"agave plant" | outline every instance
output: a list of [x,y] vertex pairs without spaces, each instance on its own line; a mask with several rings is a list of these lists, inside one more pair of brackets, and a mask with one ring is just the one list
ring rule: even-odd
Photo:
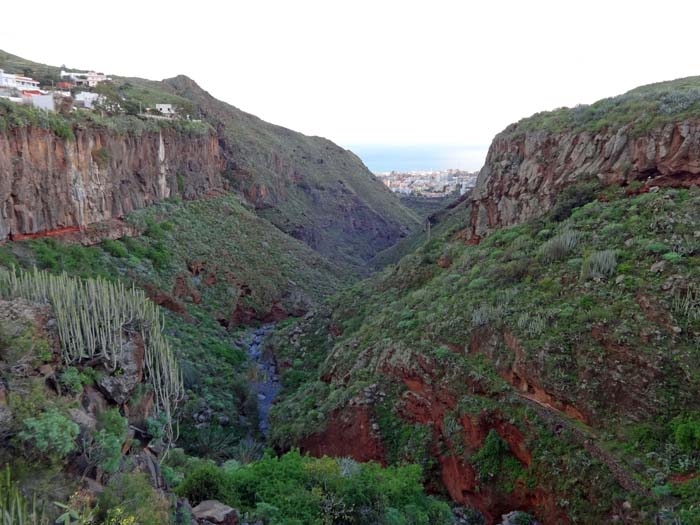
[[0,474],[0,525],[48,525],[49,522],[43,511],[43,507],[38,504],[35,496],[30,502],[21,492],[16,482],[12,480],[9,466],[7,466],[4,473]]

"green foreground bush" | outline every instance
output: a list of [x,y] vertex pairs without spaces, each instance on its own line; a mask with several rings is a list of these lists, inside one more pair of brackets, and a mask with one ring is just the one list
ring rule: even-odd
[[222,469],[207,465],[199,467],[190,473],[176,490],[180,495],[188,498],[193,505],[205,499],[218,499],[256,519],[261,519],[272,525],[309,525],[365,523],[408,525],[436,525],[452,523],[452,514],[447,504],[426,495],[423,490],[421,469],[417,465],[384,468],[374,463],[361,464],[349,459],[317,458],[302,456],[297,450],[278,457],[266,456],[260,461],[233,469]]

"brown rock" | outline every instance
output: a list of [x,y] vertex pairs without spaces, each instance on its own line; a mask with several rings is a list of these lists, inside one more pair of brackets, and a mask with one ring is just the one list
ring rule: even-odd
[[369,410],[364,406],[350,406],[335,412],[330,416],[324,431],[310,436],[303,441],[301,447],[302,451],[307,452],[315,456],[349,457],[361,462],[374,461],[385,463],[384,452],[380,437],[372,429],[372,423]]
[[[46,235],[77,234],[90,224],[116,219],[132,211],[177,194],[189,199],[225,188],[220,174],[225,165],[215,134],[199,136],[179,134],[175,129],[164,129],[159,132],[148,132],[138,135],[113,133],[105,128],[75,129],[75,140],[62,140],[47,129],[22,126],[0,134],[0,210],[0,241]],[[100,167],[91,154],[96,149],[108,151],[111,161]],[[178,175],[184,183],[184,187],[179,188]]]
[[44,364],[39,367],[39,372],[42,376],[47,377],[53,375],[55,371],[53,366],[50,364]]
[[99,381],[98,386],[105,395],[114,402],[121,405],[127,401],[138,384],[142,381],[145,352],[144,341],[138,333],[126,342],[123,346],[119,362],[119,366],[122,372],[118,375],[104,375]]
[[700,121],[681,121],[662,125],[641,136],[632,136],[627,127],[612,131],[555,133],[539,130],[520,132],[515,124],[496,136],[489,149],[486,162],[479,175],[475,189],[459,204],[470,217],[470,226],[458,236],[469,244],[473,244],[494,229],[523,222],[542,215],[551,209],[562,189],[574,183],[582,177],[593,174],[605,185],[624,184],[637,180],[644,182],[645,191],[660,187],[690,187],[700,181]]
[[238,514],[236,510],[215,500],[207,500],[202,502],[192,509],[193,517],[200,523],[208,522],[221,525],[238,525]]

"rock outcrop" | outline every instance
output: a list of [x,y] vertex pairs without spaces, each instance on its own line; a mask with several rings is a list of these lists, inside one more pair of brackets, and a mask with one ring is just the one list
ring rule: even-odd
[[596,177],[604,184],[628,184],[633,181],[639,181],[647,187],[658,186],[688,187],[700,183],[700,121],[690,120],[667,124],[638,136],[631,124],[614,131],[553,133],[548,131],[534,131],[520,132],[516,123],[497,135],[490,147],[485,164],[480,173],[475,187],[470,196],[464,200],[463,205],[469,207],[469,230],[463,234],[467,242],[475,242],[494,229],[523,222],[542,215],[552,208],[558,195],[564,188],[585,177]]
[[138,136],[129,133],[121,134],[102,128],[75,129],[75,139],[61,139],[48,130],[34,127],[19,127],[0,135],[0,241],[55,234],[76,234],[92,224],[113,221],[132,211],[173,196],[192,199],[225,189],[221,175],[224,165],[218,142],[213,134],[191,135],[180,133],[174,129],[164,128],[159,132],[145,132]]
[[214,500],[208,500],[202,502],[192,509],[192,513],[197,522],[204,524],[209,523],[225,525],[236,525],[238,522],[238,514],[235,509]]

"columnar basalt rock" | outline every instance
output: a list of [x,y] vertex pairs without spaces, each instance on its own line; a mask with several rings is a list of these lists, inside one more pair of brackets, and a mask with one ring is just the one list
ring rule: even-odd
[[523,222],[542,215],[552,208],[559,193],[566,187],[586,176],[597,177],[604,185],[629,183],[640,180],[646,187],[657,186],[687,187],[700,183],[700,122],[693,120],[667,124],[643,134],[636,133],[632,124],[614,131],[554,133],[540,130],[520,132],[516,123],[494,138],[472,195],[463,204],[469,207],[470,227],[463,235],[465,241],[473,243],[494,229]]
[[48,130],[31,127],[22,127],[0,134],[0,242],[24,237],[81,230],[91,224],[113,220],[133,211],[172,196],[190,199],[225,189],[221,175],[224,165],[218,142],[213,134],[187,135],[165,128],[158,132],[145,132],[138,136],[131,134],[118,134],[103,128],[76,129],[74,140],[61,139]]

